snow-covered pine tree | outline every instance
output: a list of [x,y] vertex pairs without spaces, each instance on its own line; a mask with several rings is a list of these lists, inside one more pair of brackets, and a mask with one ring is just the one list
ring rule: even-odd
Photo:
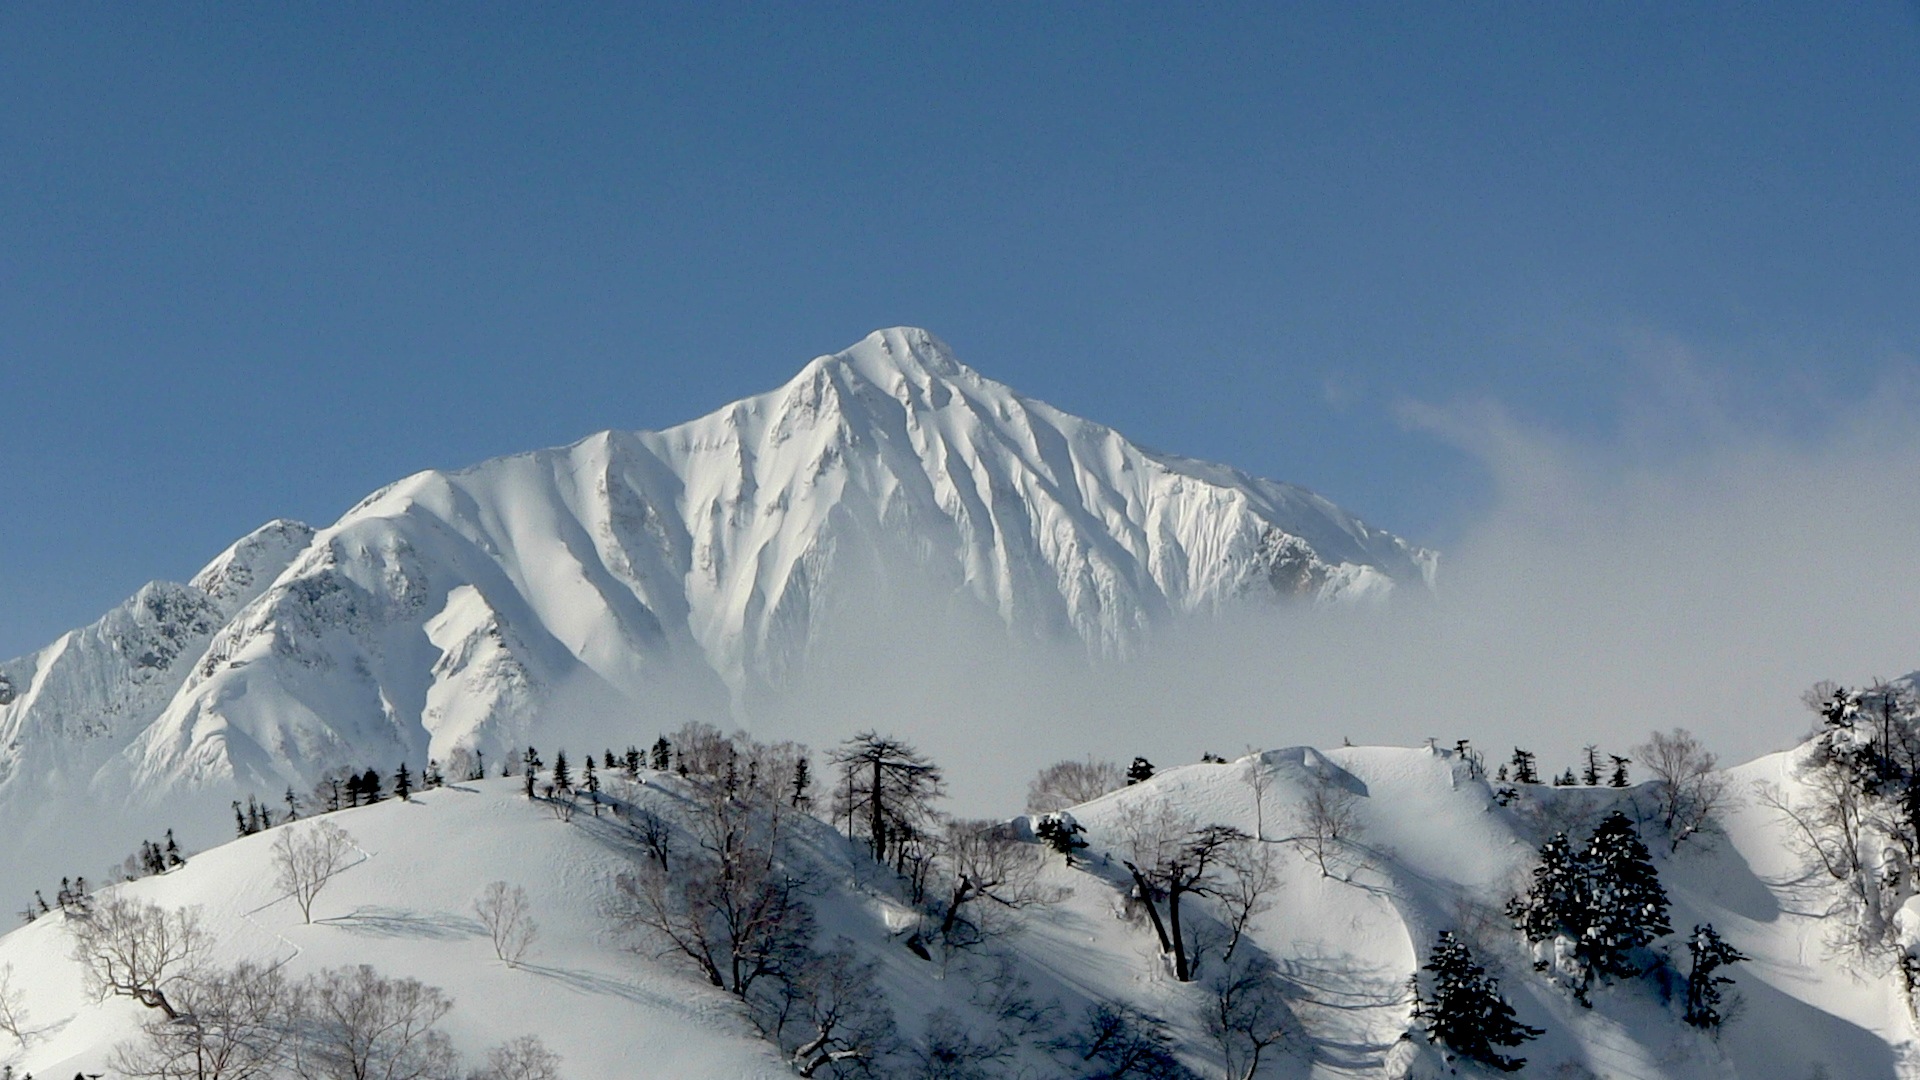
[[653,771],[666,772],[671,768],[671,756],[672,746],[668,739],[663,735],[657,738],[651,749],[651,757],[650,764]]
[[570,792],[572,788],[572,776],[564,750],[556,751],[556,757],[551,776],[552,784],[559,792]]
[[1143,756],[1135,756],[1126,773],[1126,784],[1131,785],[1136,784],[1151,778],[1155,771],[1151,762]]
[[1540,784],[1536,766],[1536,756],[1532,753],[1516,746],[1511,760],[1513,781],[1522,784]]
[[1695,927],[1688,944],[1691,961],[1691,970],[1688,978],[1685,1020],[1694,1026],[1709,1029],[1716,1028],[1725,1020],[1718,1008],[1722,1003],[1721,986],[1732,984],[1732,979],[1714,973],[1722,966],[1743,961],[1749,958],[1723,940],[1709,923]]
[[410,772],[403,761],[397,768],[394,778],[394,794],[404,802],[410,801],[412,789],[412,780]]
[[1601,973],[1620,976],[1639,975],[1643,969],[1632,953],[1673,930],[1668,920],[1668,900],[1648,851],[1631,819],[1618,810],[1609,813],[1596,827],[1584,853],[1589,872],[1592,918],[1579,944],[1582,957]]
[[1502,1054],[1497,1048],[1517,1046],[1542,1034],[1542,1030],[1520,1023],[1513,1008],[1499,994],[1497,981],[1475,962],[1470,949],[1450,931],[1441,931],[1422,970],[1432,973],[1432,995],[1421,994],[1417,975],[1414,985],[1413,1017],[1424,1025],[1430,1042],[1444,1045],[1450,1055],[1465,1058],[1509,1073],[1524,1066],[1526,1059]]
[[[1565,831],[1554,834],[1540,849],[1539,862],[1533,870],[1533,881],[1525,898],[1516,898],[1509,903],[1507,912],[1530,943],[1537,943],[1563,935],[1577,943],[1585,934],[1591,906],[1591,885],[1584,859],[1574,848]],[[1544,960],[1535,967],[1545,968]]]
[[[582,777],[582,788],[589,796],[597,799],[597,795],[600,788],[593,757],[590,753],[585,759]],[[610,762],[612,758],[610,750],[606,756]]]

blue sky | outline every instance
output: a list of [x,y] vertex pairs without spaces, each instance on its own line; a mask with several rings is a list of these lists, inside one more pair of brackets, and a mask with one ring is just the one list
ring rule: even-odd
[[983,372],[1153,445],[1310,485],[1383,527],[1444,548],[1487,513],[1499,484],[1458,424],[1409,423],[1423,408],[1488,402],[1600,460],[1678,454],[1726,432],[1695,422],[1701,397],[1725,426],[1789,443],[1827,438],[1859,400],[1910,374],[1920,340],[1920,9],[1911,4],[1785,5],[753,5],[104,5],[0,4],[0,655],[16,655],[94,617],[151,577],[184,578],[233,538],[277,515],[324,523],[387,480],[615,428],[663,427],[769,386],[881,325],[926,325]]

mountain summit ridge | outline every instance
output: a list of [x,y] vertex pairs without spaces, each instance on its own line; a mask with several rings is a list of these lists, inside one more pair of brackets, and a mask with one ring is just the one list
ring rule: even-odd
[[1065,413],[977,373],[925,330],[892,328],[808,363],[785,384],[660,432],[603,431],[572,444],[415,474],[374,492],[326,528],[277,520],[238,542],[186,585],[153,584],[96,624],[0,667],[0,818],[33,791],[131,792],[131,804],[210,785],[237,792],[305,788],[329,768],[439,758],[476,749],[501,762],[508,750],[572,735],[555,700],[648,701],[666,715],[723,715],[757,693],[773,692],[803,666],[819,620],[877,581],[904,580],[986,613],[1019,638],[1079,640],[1092,655],[1125,656],[1160,623],[1265,596],[1324,604],[1376,603],[1395,589],[1431,587],[1437,557],[1363,523],[1308,490],[1136,446],[1109,427]]

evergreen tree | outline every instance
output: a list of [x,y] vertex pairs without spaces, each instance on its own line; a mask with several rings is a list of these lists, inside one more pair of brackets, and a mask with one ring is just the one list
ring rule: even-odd
[[604,769],[610,771],[618,767],[613,751],[609,748],[604,751],[604,756],[602,764]]
[[556,753],[556,757],[551,776],[552,785],[560,792],[572,792],[572,778],[566,755],[563,749]]
[[1517,898],[1508,905],[1508,913],[1529,942],[1538,943],[1562,934],[1577,942],[1585,935],[1591,902],[1591,891],[1587,865],[1580,852],[1576,852],[1565,831],[1554,834],[1540,849],[1539,862],[1534,869],[1532,884],[1524,901]]
[[329,795],[327,805],[327,813],[340,811],[342,805],[341,801],[342,787],[341,780],[337,777],[329,777],[327,781],[329,785]]
[[1668,921],[1668,900],[1649,853],[1630,818],[1618,810],[1607,815],[1597,826],[1587,848],[1593,917],[1581,944],[1583,955],[1601,973],[1623,976],[1639,975],[1641,969],[1630,953],[1673,931]]
[[409,802],[412,789],[412,782],[410,773],[404,761],[397,768],[394,778],[394,793],[402,802]]
[[1536,759],[1534,754],[1516,746],[1511,760],[1513,781],[1522,784],[1536,784],[1540,782],[1536,769]]
[[1722,1002],[1721,986],[1732,985],[1733,979],[1714,974],[1719,967],[1749,959],[1722,939],[1710,924],[1696,926],[1688,943],[1692,965],[1687,984],[1686,1021],[1694,1026],[1711,1029],[1719,1026],[1724,1018],[1718,1010]]
[[524,769],[525,795],[529,798],[535,797],[537,770],[542,764],[535,749],[530,746],[523,757]]
[[[600,787],[595,768],[594,758],[589,754],[585,760],[582,781],[582,786],[589,796],[596,799]],[[606,756],[608,761],[613,760],[610,750]]]
[[477,747],[474,751],[475,763],[470,780],[480,780],[485,779],[486,774],[484,762],[484,751]]
[[663,735],[658,737],[651,750],[651,768],[658,772],[667,772],[671,767],[671,756],[672,746],[668,739]]
[[381,801],[383,781],[379,773],[371,767],[361,775],[361,792],[364,802],[369,806]]
[[1629,786],[1628,767],[1631,763],[1630,759],[1622,756],[1609,754],[1609,758],[1613,764],[1613,768],[1609,781],[1609,786],[1615,788],[1625,788]]
[[793,807],[806,810],[813,800],[809,790],[811,783],[809,758],[801,756],[795,761],[790,794],[790,802]]
[[1577,785],[1577,780],[1574,771],[1572,767],[1568,767],[1563,774],[1556,778],[1555,785],[1564,787]]
[[626,751],[624,762],[624,770],[628,780],[637,780],[639,771],[642,766],[642,753],[636,746],[629,746]]
[[349,809],[359,805],[362,791],[362,780],[360,774],[350,771],[345,781],[345,791],[347,798],[346,804]]
[[1581,775],[1581,779],[1585,786],[1598,786],[1600,781],[1599,755],[1595,744],[1588,744],[1583,750],[1585,762]]
[[260,808],[254,796],[250,794],[248,800],[247,814],[248,832],[252,833],[261,831],[263,827]]
[[1133,760],[1126,773],[1126,781],[1128,785],[1133,785],[1151,778],[1154,774],[1154,767],[1150,761],[1142,756],[1136,756]]
[[1441,931],[1423,970],[1432,973],[1432,995],[1422,995],[1416,976],[1413,1015],[1426,1027],[1429,1042],[1444,1044],[1449,1053],[1510,1073],[1524,1066],[1526,1059],[1504,1055],[1496,1048],[1517,1046],[1542,1034],[1542,1030],[1520,1023],[1513,1008],[1499,995],[1497,981],[1475,962],[1469,948],[1449,931]]
[[245,837],[251,832],[244,812],[238,799],[232,801],[232,806],[236,819],[237,837]]
[[173,831],[169,828],[166,833],[166,842],[164,850],[167,867],[176,867],[185,865],[186,861],[182,855],[174,837]]
[[290,822],[298,819],[298,798],[290,785],[286,791],[283,800],[287,807],[287,813],[286,820]]
[[1079,836],[1086,830],[1069,816],[1062,813],[1051,813],[1041,817],[1034,825],[1034,835],[1038,841],[1064,856],[1071,866],[1073,851],[1090,846]]

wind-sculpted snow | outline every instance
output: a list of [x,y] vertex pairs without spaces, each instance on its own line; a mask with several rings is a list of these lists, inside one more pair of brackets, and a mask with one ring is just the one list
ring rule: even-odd
[[[237,543],[186,586],[155,583],[98,623],[0,669],[0,821],[19,821],[23,802],[91,793],[108,816],[200,790],[211,807],[251,791],[305,790],[328,768],[425,762],[466,748],[503,761],[508,749],[580,734],[588,716],[645,716],[669,728],[689,716],[722,717],[787,685],[804,666],[830,614],[858,615],[861,599],[896,582],[985,614],[1017,639],[1079,641],[1091,656],[1127,656],[1156,625],[1244,602],[1377,603],[1395,589],[1427,590],[1436,559],[1299,488],[1140,448],[1104,426],[1067,415],[974,373],[923,330],[893,329],[808,364],[786,385],[664,432],[602,432],[573,445],[492,460],[458,472],[424,471],[373,494],[324,530],[279,521]],[[115,857],[139,836],[102,825],[99,857]]]

